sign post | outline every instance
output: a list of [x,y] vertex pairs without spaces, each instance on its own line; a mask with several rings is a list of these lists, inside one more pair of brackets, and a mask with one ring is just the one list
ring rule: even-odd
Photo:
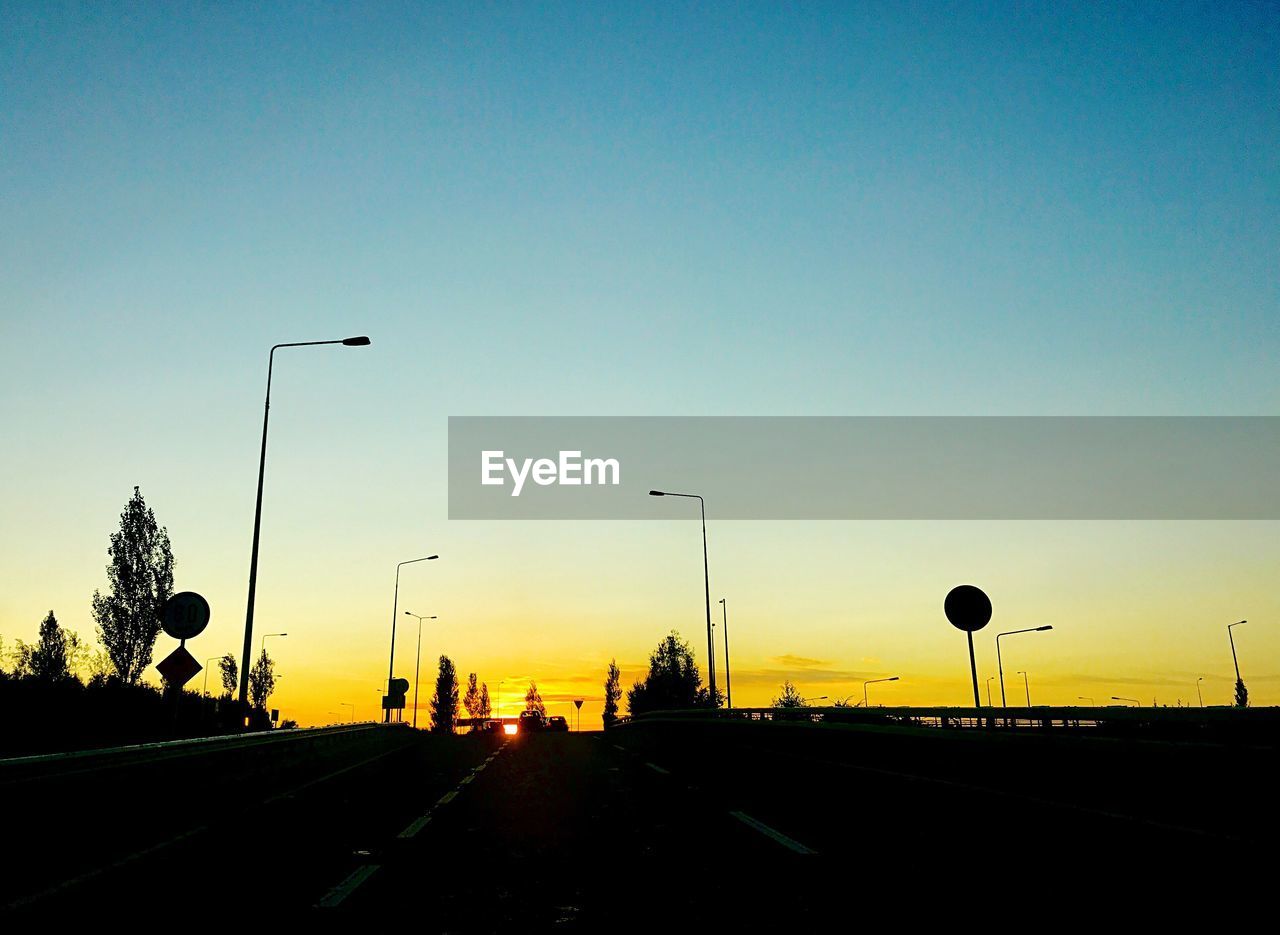
[[181,592],[171,596],[166,602],[161,612],[163,632],[180,642],[180,646],[155,666],[176,698],[186,683],[204,668],[185,648],[186,640],[199,635],[208,625],[210,618],[210,607],[204,597],[195,592]]
[[580,732],[581,709],[585,699],[577,698],[579,699],[574,699],[574,703],[577,710],[577,732]]
[[976,669],[976,661],[972,634],[986,626],[992,615],[992,605],[987,595],[978,587],[971,585],[961,585],[952,589],[946,597],[944,604],[944,612],[949,622],[955,627],[967,633],[975,708],[981,707]]

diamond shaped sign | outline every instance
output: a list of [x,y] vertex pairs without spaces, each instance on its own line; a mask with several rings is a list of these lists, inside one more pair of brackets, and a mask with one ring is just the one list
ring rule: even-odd
[[185,648],[181,646],[155,666],[168,684],[174,688],[179,688],[201,671],[203,667]]

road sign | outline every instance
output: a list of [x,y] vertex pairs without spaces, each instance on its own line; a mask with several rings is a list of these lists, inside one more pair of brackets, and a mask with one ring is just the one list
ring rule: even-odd
[[166,602],[162,611],[162,626],[165,633],[178,640],[190,639],[200,634],[208,625],[210,618],[210,607],[204,597],[195,592],[180,592],[170,597]]
[[158,664],[156,668],[170,687],[179,688],[201,671],[203,667],[184,647],[180,646]]
[[944,611],[950,623],[962,631],[975,632],[986,626],[992,615],[992,605],[989,598],[980,588],[970,585],[961,585],[952,589],[945,598]]
[[981,707],[976,666],[976,656],[973,641],[973,633],[985,627],[992,617],[992,607],[989,597],[979,588],[972,585],[959,585],[951,590],[947,595],[944,602],[944,612],[951,624],[958,629],[966,632],[971,666],[971,673],[975,707]]
[[584,699],[574,699],[574,703],[577,709],[580,710],[584,702]]
[[394,695],[386,695],[382,696],[382,710],[401,710],[405,708],[406,702],[404,694],[396,694]]
[[389,689],[389,693],[393,695],[402,695],[406,694],[410,686],[409,680],[402,678],[395,678],[390,681]]

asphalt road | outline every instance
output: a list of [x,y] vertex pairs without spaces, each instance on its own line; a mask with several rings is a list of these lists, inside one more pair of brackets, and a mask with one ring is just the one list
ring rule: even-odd
[[[1038,747],[1032,737],[987,741],[870,733],[824,733],[744,724],[741,730],[664,725],[583,734],[435,737],[402,729],[372,729],[313,743],[28,775],[0,770],[7,820],[0,906],[35,916],[125,904],[145,913],[192,920],[192,907],[243,905],[276,915],[406,921],[427,932],[580,931],[827,925],[831,920],[910,910],[916,919],[947,912],[952,903],[930,894],[997,886],[1005,906],[1068,888],[1077,902],[1106,889],[1107,906],[1188,864],[1229,868],[1234,887],[1265,866],[1277,821],[1267,793],[1274,783],[1274,751],[1252,751],[1242,760],[1224,751],[1176,749],[1177,763],[1197,783],[1216,768],[1238,792],[1227,805],[1206,793],[1195,807],[1169,809],[1186,793],[1176,782],[1168,795],[1134,795],[1152,782],[1141,763],[1167,770],[1169,749],[1121,746]],[[1109,764],[1130,779],[1082,784]]]

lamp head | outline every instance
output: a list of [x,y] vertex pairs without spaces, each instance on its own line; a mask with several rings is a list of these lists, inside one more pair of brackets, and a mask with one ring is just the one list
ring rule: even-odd
[[1053,629],[1053,625],[1047,625],[1036,628],[1038,632],[1041,631],[1047,631]]
[[666,495],[663,491],[655,490],[650,490],[649,493],[650,496],[661,497]]
[[341,343],[345,346],[367,346],[371,344],[371,340],[366,336],[356,336],[344,339]]

